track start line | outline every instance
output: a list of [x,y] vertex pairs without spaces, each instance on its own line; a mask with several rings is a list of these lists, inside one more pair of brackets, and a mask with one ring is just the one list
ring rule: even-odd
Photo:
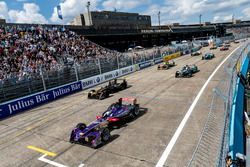
[[[54,157],[58,154],[44,150],[37,147],[31,146],[27,146],[27,148],[32,150],[35,151],[36,151],[44,154],[42,156],[38,158],[38,160],[51,165],[53,166],[60,167],[69,167],[67,166],[54,161],[50,160],[44,157],[49,156]],[[82,163],[77,167],[84,167],[84,164]]]

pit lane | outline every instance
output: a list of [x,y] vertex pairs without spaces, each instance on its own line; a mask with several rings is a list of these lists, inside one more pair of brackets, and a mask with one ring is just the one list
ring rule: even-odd
[[[82,162],[86,166],[155,166],[172,137],[198,92],[211,74],[224,58],[236,48],[239,44],[232,44],[229,51],[220,52],[219,49],[211,51],[215,53],[216,58],[211,60],[201,60],[201,56],[192,57],[189,55],[181,57],[175,60],[177,66],[167,70],[157,71],[155,66],[146,69],[127,76],[126,79],[131,87],[125,90],[115,94],[109,98],[101,101],[95,100],[89,100],[86,98],[88,90],[75,94],[4,120],[0,122],[0,166],[32,166],[36,167],[45,166],[52,166],[38,160],[42,153],[32,151],[26,148],[29,144],[50,151],[57,153],[57,156],[50,158],[52,160],[68,166],[77,166]],[[111,132],[112,137],[110,142],[96,150],[80,145],[72,145],[68,141],[71,130],[78,122],[83,122],[88,123],[94,120],[96,115],[100,115],[111,103],[115,102],[119,97],[133,96],[138,98],[138,101],[144,112],[140,117],[121,128]],[[185,166],[191,157],[199,138],[203,126],[205,122],[212,95],[212,90],[218,83],[223,76],[223,71],[221,68],[216,74],[204,92],[182,133],[169,156],[165,164],[167,166]],[[201,71],[190,78],[174,78],[174,72],[187,64],[196,64]],[[210,48],[207,47],[201,50],[204,52]]]

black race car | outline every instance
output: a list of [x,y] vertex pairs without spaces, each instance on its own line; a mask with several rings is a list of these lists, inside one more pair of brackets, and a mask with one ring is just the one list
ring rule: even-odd
[[99,88],[101,89],[94,90],[90,90],[90,92],[88,94],[88,98],[91,99],[96,99],[103,100],[105,98],[109,97],[110,93],[111,93],[108,87],[106,86],[104,87]]
[[122,90],[126,89],[128,85],[127,84],[127,83],[126,79],[115,79],[111,81],[110,80],[108,85],[107,88],[108,88],[110,93],[115,93]]
[[117,82],[117,79],[116,79],[113,80],[108,82],[110,83],[106,86],[96,90],[91,90],[88,94],[88,98],[91,99],[97,99],[101,100],[105,98],[110,97],[108,96],[112,93],[115,93],[119,91],[123,90],[127,88],[127,81],[124,79],[118,79],[119,81],[121,80],[121,82]]

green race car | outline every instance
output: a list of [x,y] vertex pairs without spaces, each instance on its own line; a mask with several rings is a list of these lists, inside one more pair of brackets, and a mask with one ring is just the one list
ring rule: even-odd
[[202,60],[210,60],[214,58],[216,56],[212,53],[206,53],[206,54],[202,56]]

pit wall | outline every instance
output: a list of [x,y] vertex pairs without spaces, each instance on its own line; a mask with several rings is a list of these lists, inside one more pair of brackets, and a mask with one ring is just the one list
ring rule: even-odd
[[[245,146],[244,117],[244,99],[245,91],[243,83],[240,80],[240,78],[237,78],[237,81],[234,94],[233,101],[232,110],[230,115],[229,140],[229,154],[231,155],[232,159],[236,159],[236,153],[246,154],[245,153]],[[241,74],[246,78],[248,70],[249,64],[249,59],[246,55],[242,65],[240,69]],[[249,56],[248,47],[247,52],[242,53],[244,54],[248,54]]]

